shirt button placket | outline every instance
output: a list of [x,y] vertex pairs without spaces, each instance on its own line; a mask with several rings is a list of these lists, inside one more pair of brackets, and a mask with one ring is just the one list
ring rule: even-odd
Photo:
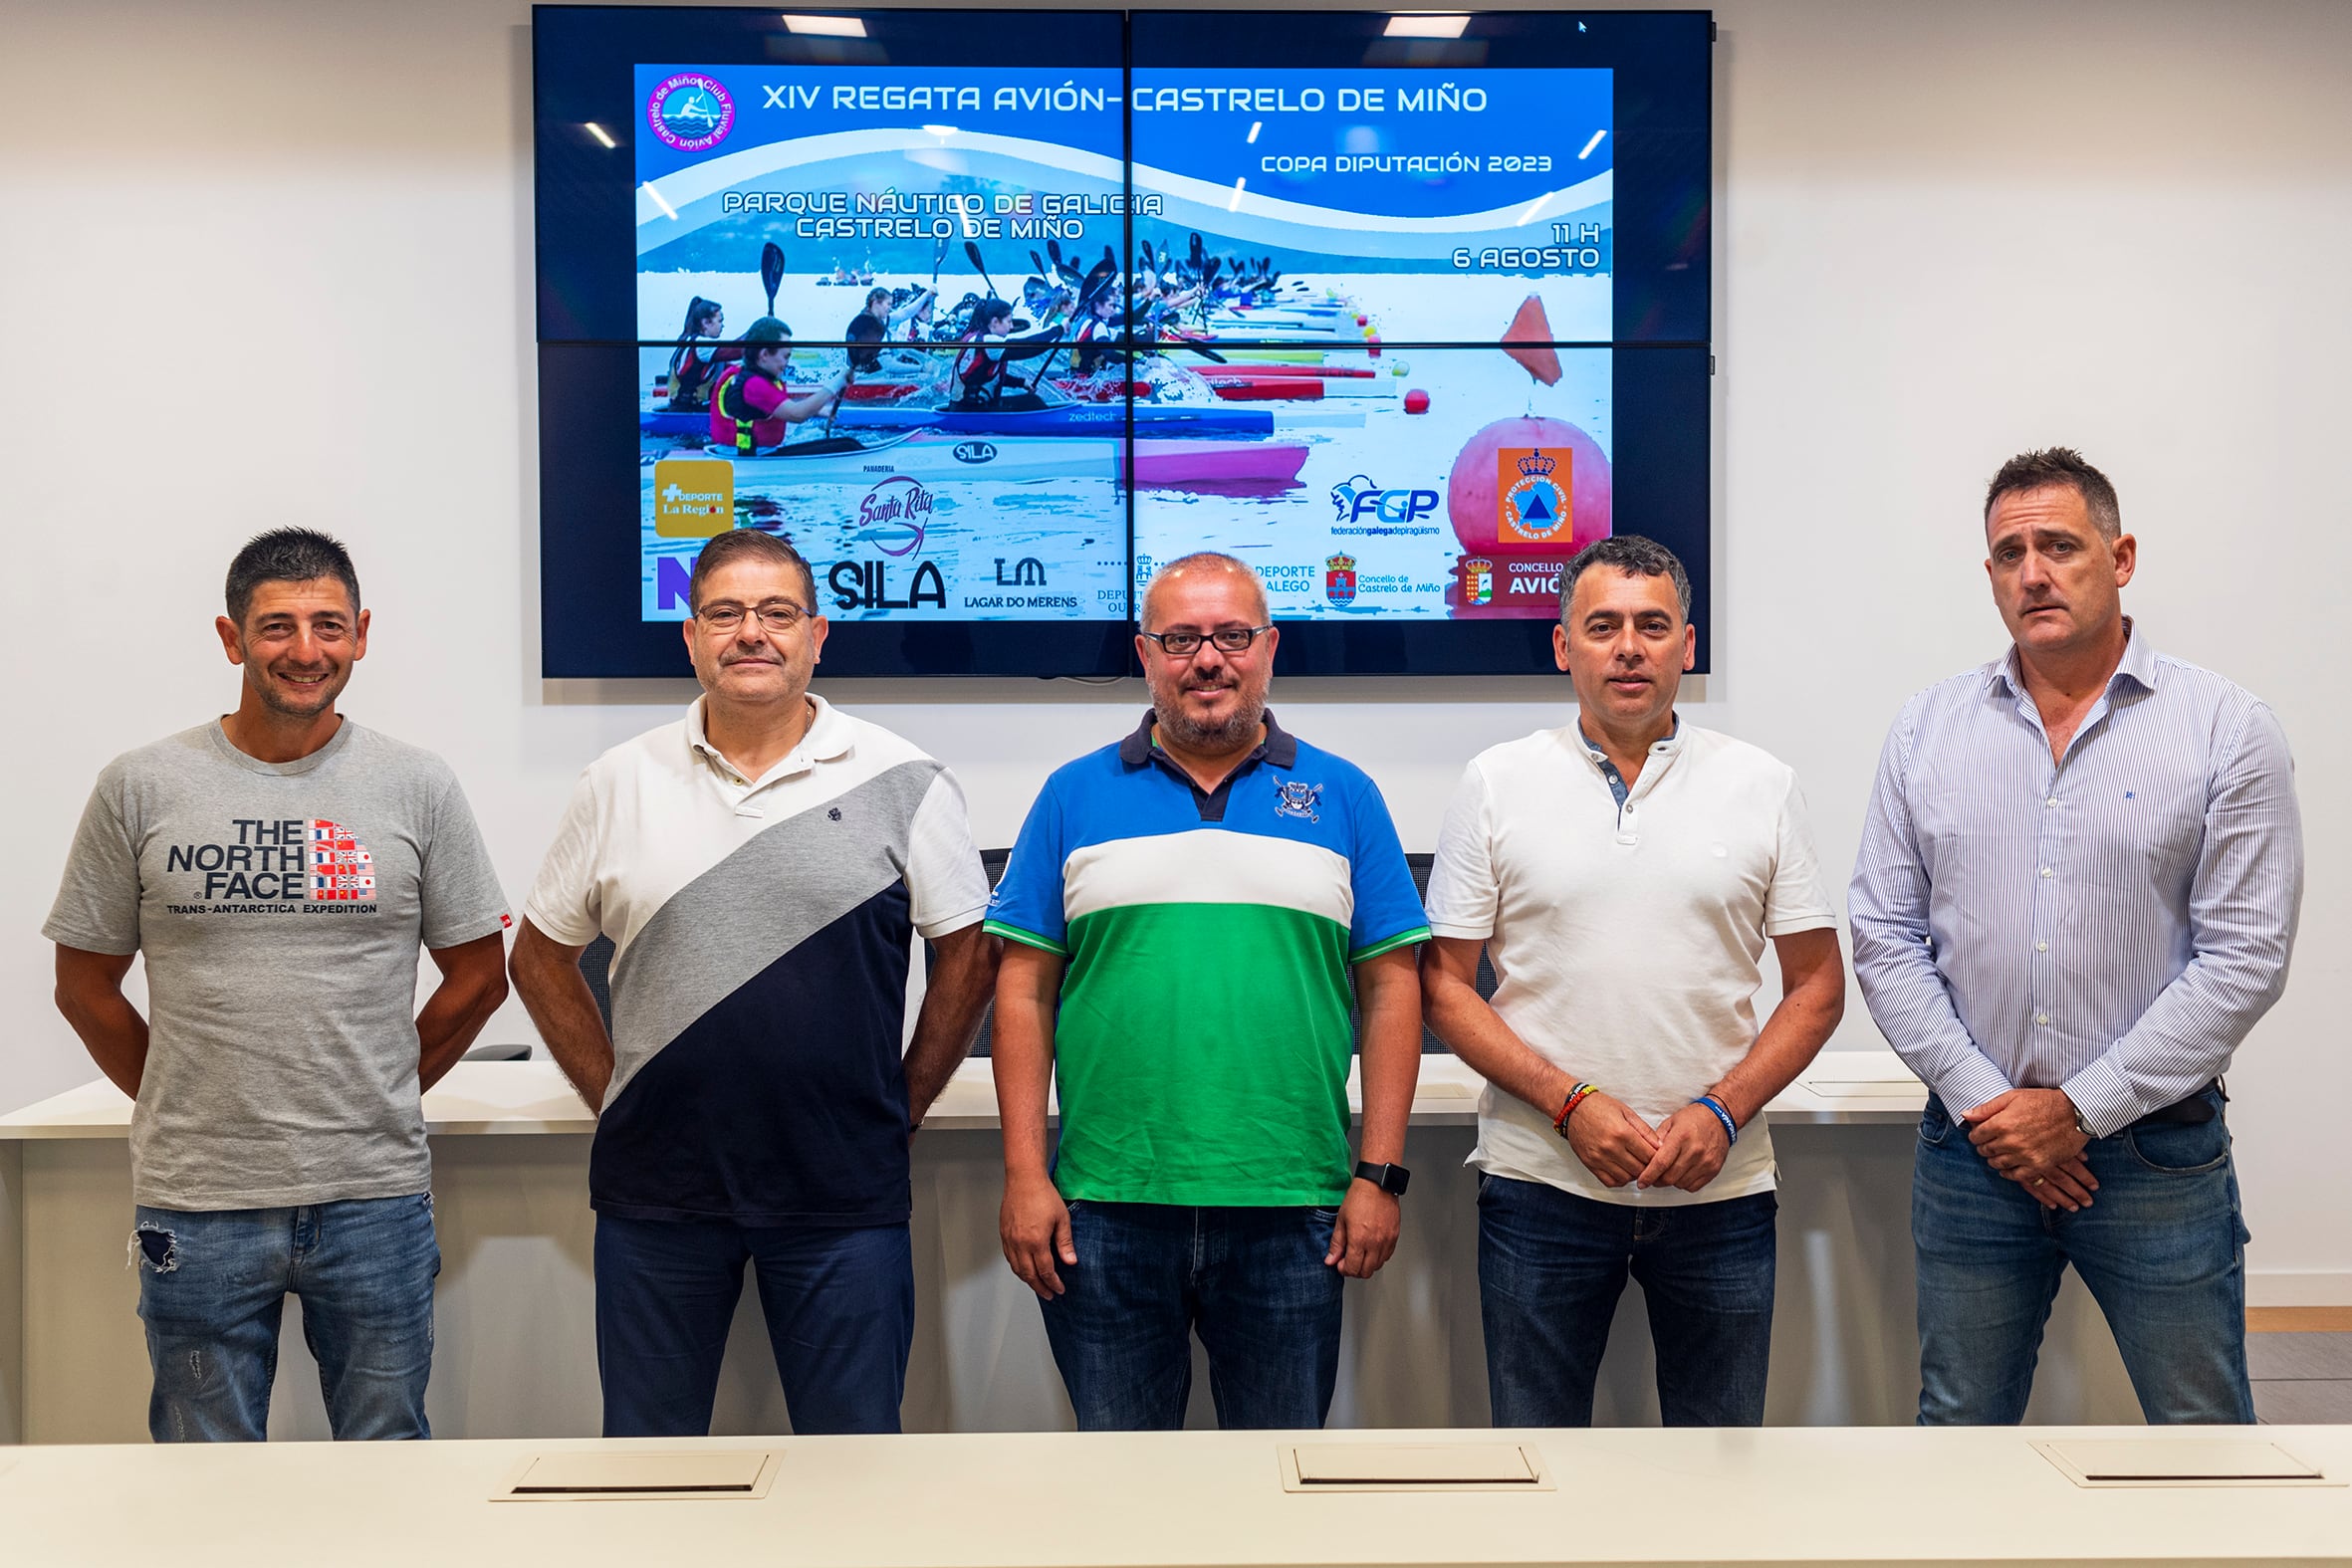
[[[2053,891],[2042,885],[2055,881],[2057,820],[2053,814],[2060,803],[2053,777],[2041,791],[2042,826],[2037,836],[2037,871],[2031,923],[2036,959],[2029,966],[2031,992],[2037,996],[2046,994],[2050,978],[2046,957],[2049,945],[2046,934],[2051,928],[2049,901]],[[2033,1024],[2045,1028],[2050,1020],[2045,1006],[2034,1002]]]

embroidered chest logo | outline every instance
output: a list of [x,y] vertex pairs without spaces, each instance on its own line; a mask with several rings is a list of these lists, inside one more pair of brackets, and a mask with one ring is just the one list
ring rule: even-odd
[[1274,810],[1278,817],[1300,818],[1310,822],[1319,822],[1318,808],[1322,785],[1287,782],[1279,784]]

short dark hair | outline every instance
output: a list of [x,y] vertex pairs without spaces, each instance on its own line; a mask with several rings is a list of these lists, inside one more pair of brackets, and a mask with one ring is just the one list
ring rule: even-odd
[[1612,567],[1628,575],[1670,577],[1675,587],[1680,613],[1688,621],[1693,590],[1686,568],[1673,552],[1651,539],[1636,534],[1607,537],[1583,549],[1569,560],[1561,572],[1558,607],[1560,624],[1566,625],[1576,578],[1593,566]]
[[2109,479],[2073,448],[2055,446],[2018,454],[2003,464],[1988,485],[1983,516],[1987,525],[1998,502],[2007,496],[2053,487],[2071,488],[2078,494],[2101,537],[2112,542],[2121,535],[2120,506],[2115,490]]
[[739,528],[713,538],[702,550],[691,572],[687,593],[690,609],[698,611],[701,589],[707,575],[738,560],[747,559],[792,566],[802,575],[807,591],[805,609],[818,613],[816,585],[812,565],[786,539],[757,529]]
[[226,577],[225,598],[228,617],[242,628],[256,587],[270,581],[304,582],[330,577],[341,580],[347,590],[354,617],[360,608],[360,589],[351,555],[341,542],[319,531],[290,527],[265,532],[248,541],[233,559]]

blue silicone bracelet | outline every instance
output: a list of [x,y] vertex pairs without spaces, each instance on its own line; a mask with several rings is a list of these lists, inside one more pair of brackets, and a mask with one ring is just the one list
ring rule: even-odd
[[1706,1106],[1722,1125],[1730,1144],[1736,1145],[1739,1134],[1738,1128],[1732,1116],[1722,1104],[1711,1096],[1703,1096],[1690,1103]]

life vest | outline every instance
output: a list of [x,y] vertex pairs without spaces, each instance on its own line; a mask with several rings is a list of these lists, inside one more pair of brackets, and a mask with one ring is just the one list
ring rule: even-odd
[[679,344],[671,359],[668,386],[669,405],[675,409],[692,409],[704,406],[707,399],[706,386],[716,362],[715,356],[706,356],[697,345],[697,339],[689,339]]
[[968,389],[977,390],[995,378],[1003,361],[1002,353],[992,353],[985,345],[983,339],[974,339],[957,361],[957,377]]
[[739,456],[752,456],[757,448],[756,424],[782,418],[782,413],[763,415],[746,401],[742,391],[746,377],[752,373],[746,365],[740,363],[729,367],[721,376],[713,392],[710,404],[712,433],[715,438],[725,440],[732,436],[732,450]]

